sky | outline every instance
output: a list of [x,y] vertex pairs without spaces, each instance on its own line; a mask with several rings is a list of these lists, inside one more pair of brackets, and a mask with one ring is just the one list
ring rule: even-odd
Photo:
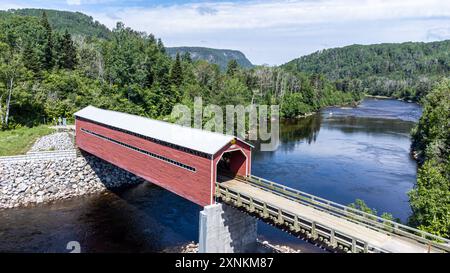
[[326,48],[338,47],[354,44],[369,44],[391,42],[421,41],[425,42],[450,39],[450,0],[444,0],[275,0],[229,1],[173,0],[166,1],[134,0],[121,1],[117,0],[28,0],[0,0],[0,9],[4,10],[12,8],[44,8],[84,12],[112,29],[118,20],[133,29],[150,33],[161,38],[166,46],[198,46],[241,50],[253,64],[279,65],[298,57]]

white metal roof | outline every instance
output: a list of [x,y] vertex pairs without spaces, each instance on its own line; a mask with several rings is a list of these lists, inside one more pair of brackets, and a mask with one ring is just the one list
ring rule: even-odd
[[[91,106],[87,106],[74,114],[75,116],[87,119],[96,122],[132,132],[190,149],[210,154],[215,154],[228,143],[236,137],[227,135],[183,126],[176,124],[166,122],[143,117],[115,111],[101,109]],[[251,145],[241,140],[241,141],[251,146]]]

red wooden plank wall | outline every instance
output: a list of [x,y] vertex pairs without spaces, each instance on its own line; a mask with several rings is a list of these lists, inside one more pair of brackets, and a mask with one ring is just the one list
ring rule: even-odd
[[[118,131],[113,130],[84,120],[76,120],[76,143],[79,148],[122,168],[170,191],[202,206],[211,204],[212,200],[212,179],[211,170],[213,160],[198,156],[165,146]],[[197,168],[195,173],[180,167],[149,156],[79,130],[82,128],[103,135],[120,142],[125,143],[149,152],[160,155],[190,166]]]

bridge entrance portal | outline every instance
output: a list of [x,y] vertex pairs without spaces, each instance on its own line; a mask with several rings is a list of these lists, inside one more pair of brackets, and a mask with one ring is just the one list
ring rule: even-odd
[[233,178],[237,176],[247,176],[248,172],[248,164],[247,160],[248,160],[246,156],[242,150],[238,149],[238,150],[227,151],[222,154],[221,159],[217,163],[217,176],[216,181],[221,182],[227,180],[229,180],[225,178]]

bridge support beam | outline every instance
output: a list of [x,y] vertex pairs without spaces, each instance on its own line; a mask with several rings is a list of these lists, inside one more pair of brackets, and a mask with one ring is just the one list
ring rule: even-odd
[[230,206],[221,203],[205,206],[203,211],[200,212],[199,239],[199,253],[234,253],[251,252],[255,250],[257,234],[257,219],[246,214]]

